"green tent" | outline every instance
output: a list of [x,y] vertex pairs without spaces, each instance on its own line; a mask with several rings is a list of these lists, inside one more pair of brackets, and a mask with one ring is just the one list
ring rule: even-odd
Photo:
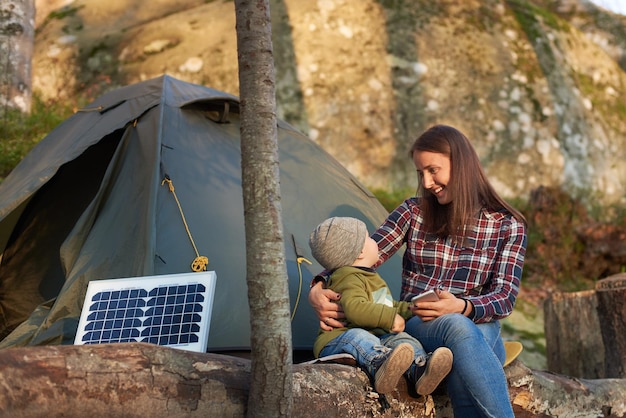
[[[197,255],[208,257],[207,269],[216,271],[217,282],[208,343],[209,351],[248,350],[250,343],[249,316],[247,299],[245,245],[241,180],[238,99],[233,95],[163,76],[106,93],[59,125],[31,151],[0,185],[0,347],[29,345],[72,344],[89,281],[188,272]],[[311,348],[319,324],[307,301],[309,281],[321,268],[310,255],[307,235],[319,222],[330,216],[353,216],[362,219],[372,231],[388,214],[374,196],[325,151],[289,125],[279,120],[278,131],[282,203],[294,349],[307,350]],[[400,288],[400,256],[396,256],[380,268],[397,298]],[[314,264],[302,262],[302,257]]]

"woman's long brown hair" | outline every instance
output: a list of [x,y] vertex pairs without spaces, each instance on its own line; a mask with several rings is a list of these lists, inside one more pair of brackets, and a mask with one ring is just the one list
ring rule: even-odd
[[450,126],[444,125],[434,125],[417,138],[410,150],[410,156],[413,157],[414,153],[423,151],[443,154],[449,157],[451,169],[450,180],[447,187],[453,198],[449,204],[441,205],[433,194],[424,189],[423,182],[420,177],[418,188],[418,196],[422,196],[422,207],[425,230],[441,237],[453,236],[464,237],[467,232],[466,228],[474,224],[482,207],[497,211],[504,209],[521,222],[526,222],[524,216],[500,197],[488,181],[478,157],[468,138],[458,130]]

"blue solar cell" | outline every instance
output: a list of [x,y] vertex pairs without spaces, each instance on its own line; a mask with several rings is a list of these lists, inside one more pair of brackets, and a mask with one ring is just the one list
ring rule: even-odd
[[87,319],[89,320],[87,321],[92,321],[97,320],[104,319],[105,316],[105,312],[99,311],[94,312],[90,313]]
[[84,341],[96,341],[100,340],[101,335],[101,331],[96,331],[92,332],[87,332],[83,338]]
[[90,322],[86,325],[85,329],[90,331],[95,330],[100,330],[103,328],[104,322],[105,321],[92,321],[94,322]]
[[161,305],[161,307],[157,307],[149,308],[146,312],[145,314],[148,316],[162,316],[163,314],[164,309]]
[[147,291],[144,289],[132,289],[130,292],[130,297],[133,298],[144,298],[148,296]]
[[134,328],[139,327],[141,326],[141,322],[140,319],[137,319],[129,318],[124,320],[124,324],[123,327],[126,328]]
[[142,299],[130,299],[128,302],[127,307],[130,308],[142,308],[146,306],[146,302]]
[[139,336],[139,331],[136,329],[123,329],[121,333],[121,337],[125,339],[134,338],[140,337]]

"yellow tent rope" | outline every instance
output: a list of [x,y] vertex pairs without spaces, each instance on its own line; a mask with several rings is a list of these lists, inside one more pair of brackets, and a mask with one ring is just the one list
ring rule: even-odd
[[303,281],[302,275],[301,264],[303,261],[311,265],[312,264],[310,261],[303,257],[297,257],[296,261],[297,261],[298,268],[299,274],[299,282],[298,291],[291,317],[291,322],[294,319],[299,302],[301,294],[302,284],[302,279]]
[[179,209],[187,234],[190,240],[196,254],[196,258],[194,260],[191,265],[191,269],[195,272],[206,271],[208,263],[208,258],[204,256],[200,256],[190,231],[180,203],[177,197],[173,183],[170,178],[166,176],[161,183],[162,187],[167,182],[169,190],[172,193]]

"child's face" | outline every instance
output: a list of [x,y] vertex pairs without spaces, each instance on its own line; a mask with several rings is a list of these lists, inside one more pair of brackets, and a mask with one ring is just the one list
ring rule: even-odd
[[377,244],[371,237],[367,237],[365,241],[364,246],[362,252],[360,256],[357,260],[358,265],[364,267],[372,267],[378,260],[378,248]]

